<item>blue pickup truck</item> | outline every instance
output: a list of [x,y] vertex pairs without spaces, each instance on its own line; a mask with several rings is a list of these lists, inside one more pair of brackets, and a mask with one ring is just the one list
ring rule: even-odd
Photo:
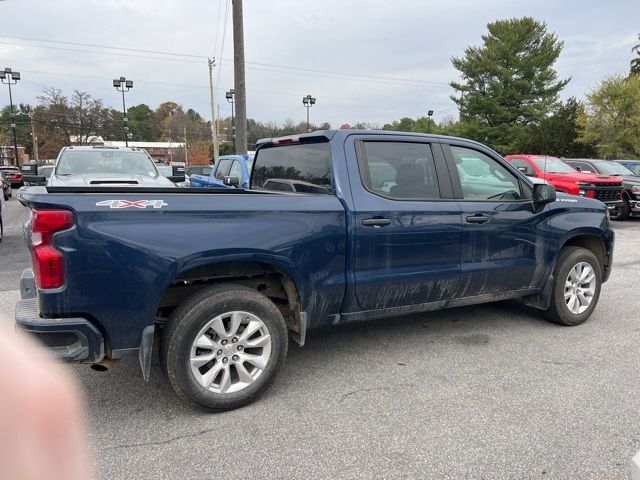
[[204,175],[191,175],[190,182],[192,187],[207,188],[232,188],[237,187],[245,189],[249,188],[250,177],[254,159],[253,155],[227,155],[219,157],[215,166],[208,176]]
[[[92,364],[102,370],[124,356],[138,355],[144,378],[149,378],[153,346],[159,345],[160,362],[178,396],[216,411],[238,407],[255,399],[271,383],[287,355],[289,338],[303,346],[308,329],[378,318],[396,321],[399,315],[507,299],[520,299],[524,304],[542,310],[550,320],[562,325],[579,325],[589,317],[598,303],[601,286],[610,275],[614,243],[606,206],[597,200],[558,194],[544,181],[528,178],[492,150],[476,142],[450,137],[392,132],[338,130],[261,141],[256,153],[250,189],[202,189],[29,187],[19,192],[20,201],[31,210],[24,229],[34,268],[23,271],[16,323],[37,335],[63,360]],[[315,190],[287,192],[269,189],[275,178],[317,186]]]

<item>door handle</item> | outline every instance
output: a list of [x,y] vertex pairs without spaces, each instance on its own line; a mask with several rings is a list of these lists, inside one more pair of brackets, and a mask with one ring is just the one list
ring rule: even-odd
[[374,227],[390,225],[392,222],[392,220],[388,218],[379,217],[376,217],[372,218],[362,219],[362,225],[367,226],[374,226]]
[[482,224],[487,222],[491,219],[489,217],[481,214],[474,214],[476,215],[467,216],[466,219],[467,223],[476,224]]

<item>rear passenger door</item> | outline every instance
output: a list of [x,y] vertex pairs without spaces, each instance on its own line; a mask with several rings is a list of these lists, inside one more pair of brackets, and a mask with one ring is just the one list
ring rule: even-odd
[[531,188],[510,169],[507,162],[490,152],[468,144],[443,145],[452,178],[454,191],[460,201],[463,229],[461,259],[461,282],[455,296],[462,297],[529,289],[536,286],[541,279],[542,269],[545,264],[545,243],[548,237],[543,213],[534,211]]
[[356,296],[360,310],[373,310],[447,300],[455,293],[460,279],[460,245],[462,225],[458,203],[453,197],[453,191],[440,145],[412,137],[390,140],[386,137],[364,136],[355,141],[358,163],[358,178],[351,181],[355,215],[355,232],[354,271]]

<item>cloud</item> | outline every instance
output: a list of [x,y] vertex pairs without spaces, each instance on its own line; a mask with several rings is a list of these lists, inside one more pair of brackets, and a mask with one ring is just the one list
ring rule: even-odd
[[[306,114],[300,98],[310,92],[319,100],[310,112],[313,122],[330,121],[334,126],[359,121],[383,123],[405,116],[424,115],[428,109],[436,110],[436,120],[457,112],[447,83],[457,77],[449,58],[462,54],[466,45],[479,44],[488,22],[501,18],[530,15],[546,22],[566,44],[558,64],[560,78],[574,77],[564,93],[581,97],[607,74],[626,71],[631,58],[630,49],[635,38],[640,7],[637,1],[618,0],[606,4],[592,0],[581,1],[580,7],[555,1],[453,0],[447,2],[404,0],[302,2],[298,0],[244,1],[246,55],[247,65],[248,116],[265,121],[302,120]],[[225,0],[206,2],[195,0],[84,0],[33,1],[6,0],[0,3],[0,17],[4,18],[2,35],[208,56],[222,44],[222,31],[217,31],[219,12],[224,16]],[[33,102],[44,86],[55,86],[70,94],[73,89],[84,90],[118,108],[119,97],[111,85],[111,79],[123,75],[134,80],[134,89],[126,95],[128,104],[145,103],[153,107],[170,99],[209,116],[207,65],[204,58],[159,55],[22,40],[0,38],[0,49],[5,65],[23,72],[23,81],[15,90],[17,101]],[[222,116],[231,113],[223,93],[233,86],[232,65],[232,31],[227,26],[217,96]],[[56,48],[23,47],[6,43],[30,44]],[[283,69],[272,65],[282,65],[301,69]]]

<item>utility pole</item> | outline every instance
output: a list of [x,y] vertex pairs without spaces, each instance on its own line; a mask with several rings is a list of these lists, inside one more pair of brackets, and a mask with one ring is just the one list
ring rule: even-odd
[[219,156],[219,141],[217,127],[217,120],[215,99],[214,95],[213,74],[213,68],[215,65],[215,59],[212,58],[208,59],[209,77],[210,89],[211,121],[211,131],[212,139],[214,150],[214,162]]
[[37,138],[35,133],[34,118],[34,113],[32,112],[28,115],[30,116],[31,124],[32,137],[33,147],[33,151],[36,164],[37,164],[39,160],[39,156]]
[[9,91],[11,122],[10,126],[11,126],[13,132],[14,154],[13,160],[15,165],[20,167],[19,154],[17,143],[16,126],[12,96],[11,86],[16,84],[21,78],[21,74],[12,70],[11,68],[5,68],[4,71],[0,71],[0,82],[8,85]]
[[185,159],[185,166],[188,166],[188,154],[187,139],[186,126],[183,127],[184,137],[184,141]]
[[243,23],[242,0],[232,0],[233,16],[234,63],[234,80],[235,100],[236,154],[247,154],[247,128],[246,105],[245,66],[244,50]]

